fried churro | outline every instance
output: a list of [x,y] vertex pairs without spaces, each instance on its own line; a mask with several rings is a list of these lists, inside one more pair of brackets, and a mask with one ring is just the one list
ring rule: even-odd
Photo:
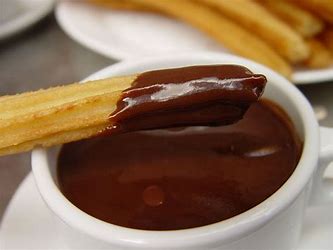
[[299,5],[300,6],[313,12],[317,15],[322,18],[326,21],[332,24],[333,24],[333,1],[331,0],[289,0]]
[[331,27],[327,27],[318,37],[319,40],[326,45],[326,46],[330,51],[333,56],[333,26],[329,26]]
[[117,133],[138,130],[173,127],[191,125],[220,125],[232,123],[240,119],[251,103],[257,101],[263,91],[266,80],[264,76],[254,74],[244,67],[233,65],[212,65],[153,71],[131,76],[118,77],[102,80],[92,81],[85,84],[74,84],[10,96],[0,97],[0,155],[30,150],[37,146],[47,147],[90,137],[106,131],[110,133]]
[[[174,17],[187,23],[207,34],[232,52],[256,61],[270,67],[285,76],[289,78],[292,72],[291,65],[305,65],[311,68],[323,67],[328,64],[327,48],[332,50],[332,42],[330,28],[324,27],[324,20],[313,9],[320,11],[326,5],[329,13],[331,7],[326,0],[318,0],[318,6],[311,8],[309,7],[314,0],[308,0],[302,3],[296,0],[283,0],[279,1],[269,0],[236,0],[232,1],[226,0],[156,0],[87,0],[93,3],[117,9],[128,10],[148,11]],[[319,41],[307,41],[310,37]],[[314,51],[319,52],[316,56]]]
[[258,0],[262,5],[277,16],[304,37],[308,38],[314,36],[322,31],[324,27],[324,24],[322,20],[314,15],[310,12],[306,10],[301,8],[297,5],[293,3],[286,0],[278,0],[280,1],[272,0]]
[[151,13],[152,9],[150,8],[148,8],[143,5],[137,4],[139,3],[135,3],[125,0],[120,1],[118,0],[88,0],[88,2],[103,7],[111,8],[116,9],[126,10],[143,11],[150,11]]
[[[116,78],[107,80],[93,81],[86,84],[75,84],[11,96],[7,96],[0,98],[0,131],[1,135],[0,140],[0,150],[4,153],[24,150],[28,150],[37,145],[46,146],[54,144],[63,143],[82,138],[88,137],[97,131],[108,125],[108,115],[116,108],[115,103],[119,99],[122,90],[130,87],[136,76],[128,77]],[[71,136],[64,136],[69,133]]]
[[150,9],[179,19],[199,29],[213,38],[231,51],[242,56],[246,57],[270,67],[288,78],[291,76],[291,66],[265,42],[261,38],[257,37],[235,22],[224,17],[210,8],[201,5],[191,1],[159,0],[160,1],[150,0],[128,0],[125,2],[129,3],[138,4],[139,10],[143,5],[146,9],[150,8]]
[[296,63],[306,59],[309,55],[309,49],[303,38],[287,25],[278,19],[259,4],[253,1],[247,0],[235,0],[231,1],[227,0],[203,0],[197,2],[209,4],[219,10],[223,15],[235,21],[243,26],[254,34],[255,34],[264,40],[276,50],[279,54],[283,56],[291,62]]
[[311,68],[322,68],[330,66],[332,63],[332,55],[327,47],[322,43],[318,40],[312,38],[307,41],[311,49],[311,53],[309,58],[305,61],[304,60],[304,65],[305,65]]

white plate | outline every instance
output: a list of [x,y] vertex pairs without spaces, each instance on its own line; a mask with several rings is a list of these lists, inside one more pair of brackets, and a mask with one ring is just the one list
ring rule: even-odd
[[[39,194],[32,175],[30,173],[21,184],[11,201],[5,213],[0,229],[0,249],[4,250],[15,249],[27,250],[44,249],[42,250],[55,249],[69,249],[64,240],[60,236],[55,225],[57,220],[43,201]],[[332,236],[333,228],[333,206],[327,206],[310,208],[306,211],[304,228],[298,250],[329,250],[333,249],[333,240]]]
[[53,8],[54,4],[54,0],[0,0],[0,40],[8,37],[23,30],[28,27],[35,23],[39,20],[47,15]]
[[[63,1],[58,3],[56,10],[56,16],[60,25],[66,32],[70,36],[75,40],[94,51],[106,56],[122,60],[146,56],[153,56],[188,52],[213,51],[230,53],[216,42],[195,29],[181,22],[158,15],[143,13],[139,13],[128,11],[115,11],[92,6],[78,1]],[[333,80],[333,66],[329,68],[320,70],[296,70],[292,77],[294,83],[303,84],[320,82],[329,80]]]

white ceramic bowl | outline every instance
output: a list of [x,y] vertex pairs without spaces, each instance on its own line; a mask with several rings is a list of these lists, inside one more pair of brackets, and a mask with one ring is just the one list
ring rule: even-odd
[[[52,211],[68,225],[74,234],[81,235],[80,238],[71,238],[72,243],[85,248],[98,248],[105,247],[111,249],[262,249],[292,249],[297,243],[301,228],[303,212],[306,206],[312,179],[315,175],[320,150],[319,139],[319,128],[310,104],[296,87],[283,77],[263,66],[243,58],[228,55],[211,53],[188,55],[178,55],[159,58],[151,58],[121,63],[102,70],[88,78],[88,80],[135,73],[155,69],[202,64],[239,64],[247,67],[254,72],[267,75],[268,81],[264,96],[279,104],[290,116],[298,132],[304,143],[302,156],[295,171],[286,183],[270,197],[255,207],[241,214],[218,223],[191,229],[168,231],[150,231],[130,229],[110,224],[97,219],[83,212],[68,201],[59,190],[55,173],[57,152],[57,148],[48,150],[44,149],[34,150],[32,154],[32,168],[40,193]],[[322,129],[328,139],[322,149],[326,149],[324,159],[332,159],[333,149],[325,146],[333,144],[333,131]],[[317,190],[321,187],[321,177],[316,180]]]

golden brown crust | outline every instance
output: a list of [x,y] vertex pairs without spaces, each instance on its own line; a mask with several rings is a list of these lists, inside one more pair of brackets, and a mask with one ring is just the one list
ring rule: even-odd
[[[283,0],[279,1],[271,0],[189,0],[121,0],[88,0],[93,3],[118,9],[142,10],[156,12],[177,18],[201,30],[233,52],[266,65],[289,78],[292,70],[285,58],[291,63],[306,65],[311,68],[329,64],[327,54],[322,46],[315,46],[304,38],[313,37],[320,32],[325,33],[323,16],[327,13],[331,13],[333,5],[329,0]],[[332,43],[331,35],[319,35],[319,41],[331,50]],[[319,56],[314,56],[313,50],[320,51]]]
[[218,9],[223,15],[240,24],[248,30],[261,38],[269,44],[282,56],[292,63],[296,63],[306,59],[309,55],[309,48],[303,38],[282,21],[281,21],[259,4],[253,1],[247,0],[204,0],[200,1],[211,5]]
[[240,55],[246,57],[270,67],[289,78],[291,75],[291,66],[264,41],[236,23],[236,22],[224,17],[212,9],[190,1],[164,0],[154,1],[156,0],[131,0],[132,3],[136,3],[168,15],[179,19],[199,29],[213,38],[227,48]]
[[141,11],[147,11],[149,12],[153,10],[137,3],[134,3],[130,1],[126,0],[88,0],[88,2],[99,6],[104,7],[122,10]]
[[107,126],[106,124],[102,124],[102,125],[85,128],[63,132],[56,133],[52,135],[45,136],[34,140],[24,142],[19,144],[6,147],[0,149],[0,156],[5,155],[13,154],[27,151],[31,150],[37,147],[48,147],[58,145],[75,141],[82,139],[88,138],[93,136],[104,130]]
[[332,63],[332,55],[327,47],[322,43],[318,40],[314,39],[310,39],[307,41],[311,49],[311,53],[309,58],[303,64],[311,68],[324,68],[330,66]]
[[326,21],[332,24],[333,24],[333,4],[332,0],[289,0],[302,7],[311,11],[317,15],[322,18]]
[[116,104],[123,90],[130,87],[136,76],[128,76],[96,81],[92,81],[86,84],[75,84],[11,96],[4,97],[0,99],[0,132],[2,136],[0,138],[0,151],[4,152],[16,152],[16,150],[30,149],[38,145],[44,145],[59,144],[70,141],[89,137],[109,125],[109,114],[113,112],[116,107]]
[[319,18],[314,15],[310,12],[306,10],[301,8],[297,5],[293,3],[286,0],[278,0],[280,1],[272,0],[258,0],[263,6],[273,13],[283,21],[303,36],[307,38],[312,37],[319,33],[323,30],[324,26],[324,22]]
[[329,26],[331,27],[327,27],[318,37],[318,38],[330,51],[332,55],[333,53],[333,26]]

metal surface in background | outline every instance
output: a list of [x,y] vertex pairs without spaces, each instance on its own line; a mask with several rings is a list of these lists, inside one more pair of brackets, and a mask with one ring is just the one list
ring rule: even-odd
[[[50,16],[37,25],[22,34],[5,41],[0,42],[0,95],[9,94],[49,87],[53,85],[57,85],[61,83],[67,83],[81,80],[92,73],[115,62],[92,52],[82,47],[73,41],[59,28],[53,16]],[[30,170],[30,153],[25,153],[11,156],[0,157],[0,221],[7,205],[19,184]],[[303,86],[299,86],[300,89],[307,97],[314,106],[321,125],[333,127],[333,80],[332,82]]]

